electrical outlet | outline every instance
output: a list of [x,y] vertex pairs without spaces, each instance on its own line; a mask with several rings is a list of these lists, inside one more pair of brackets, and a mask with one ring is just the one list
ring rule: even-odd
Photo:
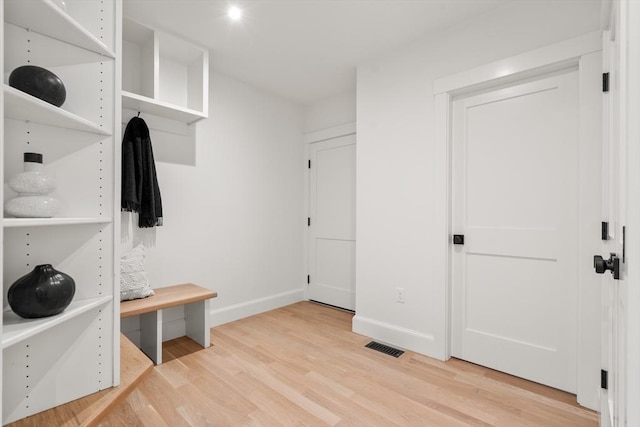
[[397,288],[397,297],[396,301],[399,303],[405,303],[405,292],[404,288]]

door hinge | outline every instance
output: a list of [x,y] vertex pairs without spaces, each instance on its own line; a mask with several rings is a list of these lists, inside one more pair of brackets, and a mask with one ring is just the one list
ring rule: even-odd
[[608,371],[604,370],[601,370],[601,388],[607,390],[608,388]]
[[310,275],[307,275],[307,284],[310,284]]
[[604,221],[601,224],[601,240],[609,240],[609,233],[608,226],[609,226],[608,222]]
[[609,92],[609,73],[607,72],[608,73],[603,73],[602,78],[602,91],[605,92]]
[[308,160],[308,168],[311,169],[311,160]]
[[311,220],[309,216],[308,218],[308,221],[307,222],[309,227],[311,224]]

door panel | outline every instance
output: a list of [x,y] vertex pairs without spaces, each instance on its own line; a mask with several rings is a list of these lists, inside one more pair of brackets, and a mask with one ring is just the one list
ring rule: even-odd
[[[481,226],[554,228],[557,224],[557,212],[547,209],[559,203],[564,204],[568,192],[562,190],[574,183],[563,180],[558,182],[558,173],[566,166],[562,164],[573,152],[577,138],[578,115],[574,104],[573,111],[562,111],[572,106],[561,106],[551,109],[547,105],[553,104],[561,91],[554,83],[545,81],[478,96],[462,101],[466,132],[464,145],[466,165],[465,177],[466,197],[465,206],[468,226]],[[573,96],[577,97],[577,83],[571,90]],[[562,140],[572,143],[562,144]]]
[[339,142],[333,141],[329,143],[317,143],[312,146],[313,160],[312,175],[314,173],[316,210],[314,218],[318,236],[329,239],[353,240],[355,233],[355,144],[343,145]]
[[[557,340],[555,334],[549,334],[547,322],[536,322],[542,310],[549,316],[547,297],[554,294],[553,282],[546,279],[547,275],[557,273],[557,264],[555,260],[541,260],[526,258],[491,256],[491,262],[487,263],[487,255],[468,254],[466,261],[466,276],[464,292],[466,300],[473,303],[466,304],[464,316],[465,322],[464,329],[487,337],[524,344],[550,351],[557,351]],[[519,273],[517,282],[513,280],[512,270],[517,270]],[[495,349],[493,347],[488,357],[493,358]],[[557,318],[558,313],[553,313],[552,317]],[[497,294],[501,298],[494,298]]]
[[338,288],[350,290],[353,277],[353,272],[351,266],[353,263],[355,248],[354,242],[346,240],[318,239],[316,246],[316,258],[317,262],[316,269],[317,275],[316,280],[321,283],[332,283]]
[[355,135],[351,135],[311,144],[310,149],[311,168],[310,173],[310,200],[309,255],[310,281],[307,295],[309,299],[351,310],[355,309],[355,158],[356,154]]
[[452,261],[452,355],[460,358],[571,392],[576,392],[578,200],[578,179],[579,105],[577,71],[573,70],[536,80],[454,100],[453,153],[453,231],[465,235],[465,244],[454,246]]

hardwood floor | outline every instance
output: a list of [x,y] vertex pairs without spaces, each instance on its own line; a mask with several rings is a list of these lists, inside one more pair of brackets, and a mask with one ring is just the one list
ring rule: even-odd
[[153,363],[131,342],[121,333],[120,338],[120,352],[126,362],[121,365],[121,381],[119,386],[106,389],[22,419],[4,426],[7,427],[47,427],[51,426],[64,427],[95,427],[115,407],[126,398],[126,397],[146,375],[152,371]]
[[598,414],[577,406],[575,396],[456,359],[442,362],[408,351],[397,359],[364,347],[371,339],[351,332],[351,314],[312,303],[303,302],[211,329],[213,347],[205,350],[185,337],[166,343],[163,353],[164,364],[156,367],[122,403],[102,422],[100,426],[307,426],[563,426],[598,426]]

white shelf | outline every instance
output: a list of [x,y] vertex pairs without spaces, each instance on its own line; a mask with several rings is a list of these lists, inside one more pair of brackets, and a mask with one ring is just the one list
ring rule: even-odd
[[5,116],[12,119],[35,122],[58,127],[71,129],[108,136],[112,134],[108,130],[90,121],[23,92],[5,84],[3,88],[4,96],[4,104]]
[[157,116],[191,124],[208,117],[204,113],[157,100],[144,96],[126,91],[122,91],[122,107],[133,110],[151,114]]
[[2,346],[3,349],[9,347],[29,338],[41,333],[77,316],[106,304],[112,300],[111,296],[101,297],[74,301],[61,313],[57,315],[49,317],[37,319],[23,319],[11,311],[3,313]]
[[5,0],[4,17],[5,21],[44,35],[81,47],[111,58],[115,58],[115,54],[103,43],[50,0]]
[[4,228],[24,227],[49,226],[71,225],[94,224],[108,224],[112,222],[112,218],[5,218],[1,221]]

